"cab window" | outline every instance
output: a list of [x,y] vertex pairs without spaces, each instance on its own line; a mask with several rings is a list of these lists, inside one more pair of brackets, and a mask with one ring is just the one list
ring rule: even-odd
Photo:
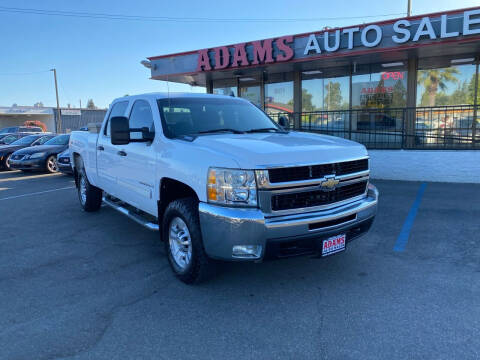
[[[134,128],[140,129],[146,127],[152,132],[154,132],[154,124],[153,117],[150,105],[147,101],[143,100],[137,100],[134,104],[131,111],[129,121],[129,126],[131,129]],[[141,132],[132,132],[130,136],[134,139],[141,138]]]
[[118,102],[113,105],[106,123],[104,130],[104,135],[108,137],[110,137],[110,120],[112,117],[119,116],[125,116],[125,112],[128,106],[128,101],[120,101],[122,102]]

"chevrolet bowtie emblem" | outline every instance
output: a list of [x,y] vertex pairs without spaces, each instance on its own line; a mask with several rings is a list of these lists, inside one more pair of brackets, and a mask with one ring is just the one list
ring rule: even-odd
[[335,189],[337,184],[339,183],[339,180],[334,177],[336,176],[331,176],[329,177],[325,177],[325,180],[321,182],[321,184],[320,185],[322,190],[327,191],[331,191]]

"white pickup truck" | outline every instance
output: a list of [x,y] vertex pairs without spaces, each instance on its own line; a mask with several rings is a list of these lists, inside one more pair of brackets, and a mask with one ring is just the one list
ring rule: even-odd
[[369,181],[369,161],[365,146],[341,138],[286,130],[272,120],[262,111],[244,99],[204,94],[166,94],[156,93],[125,97],[114,100],[98,132],[72,132],[70,139],[70,152],[80,203],[85,211],[97,211],[103,202],[152,230],[160,230],[170,265],[178,278],[187,283],[200,282],[210,273],[215,260],[252,261],[309,254],[326,256],[345,250],[347,243],[366,233],[371,226],[377,211],[378,191]]

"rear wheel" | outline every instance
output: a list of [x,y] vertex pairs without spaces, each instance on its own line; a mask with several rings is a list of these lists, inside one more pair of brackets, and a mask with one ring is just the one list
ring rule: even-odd
[[52,155],[48,157],[46,161],[46,168],[49,173],[54,173],[58,172],[58,167],[57,160],[55,155]]
[[171,267],[176,276],[185,283],[189,284],[201,282],[209,278],[213,271],[213,261],[209,259],[204,250],[199,221],[198,212],[198,203],[194,198],[177,199],[167,206],[163,219],[162,233],[164,241],[166,254]]
[[78,182],[77,191],[79,199],[81,205],[83,210],[87,212],[92,212],[96,211],[101,207],[102,199],[102,190],[90,184],[83,168],[79,170],[78,177]]

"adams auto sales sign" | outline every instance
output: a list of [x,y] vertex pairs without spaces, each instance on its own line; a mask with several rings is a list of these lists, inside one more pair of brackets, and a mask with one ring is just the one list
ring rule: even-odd
[[295,36],[287,36],[274,39],[270,39],[208,49],[198,51],[196,71],[222,70],[228,68],[235,68],[253,65],[276,63],[326,54],[352,51],[358,48],[369,49],[378,47],[382,48],[428,41],[480,34],[480,9],[466,11],[460,14],[428,16],[413,20],[401,19],[389,24],[372,24],[341,29],[327,30],[320,33],[314,33]]
[[480,8],[476,8],[393,20],[338,29],[327,29],[323,31],[255,41],[188,52],[154,57],[149,58],[152,64],[152,78],[165,79],[170,75],[186,75],[219,70],[232,69],[297,61],[305,61],[326,56],[343,56],[354,55],[362,52],[379,51],[398,48],[405,48],[446,42],[475,41],[480,40]]

